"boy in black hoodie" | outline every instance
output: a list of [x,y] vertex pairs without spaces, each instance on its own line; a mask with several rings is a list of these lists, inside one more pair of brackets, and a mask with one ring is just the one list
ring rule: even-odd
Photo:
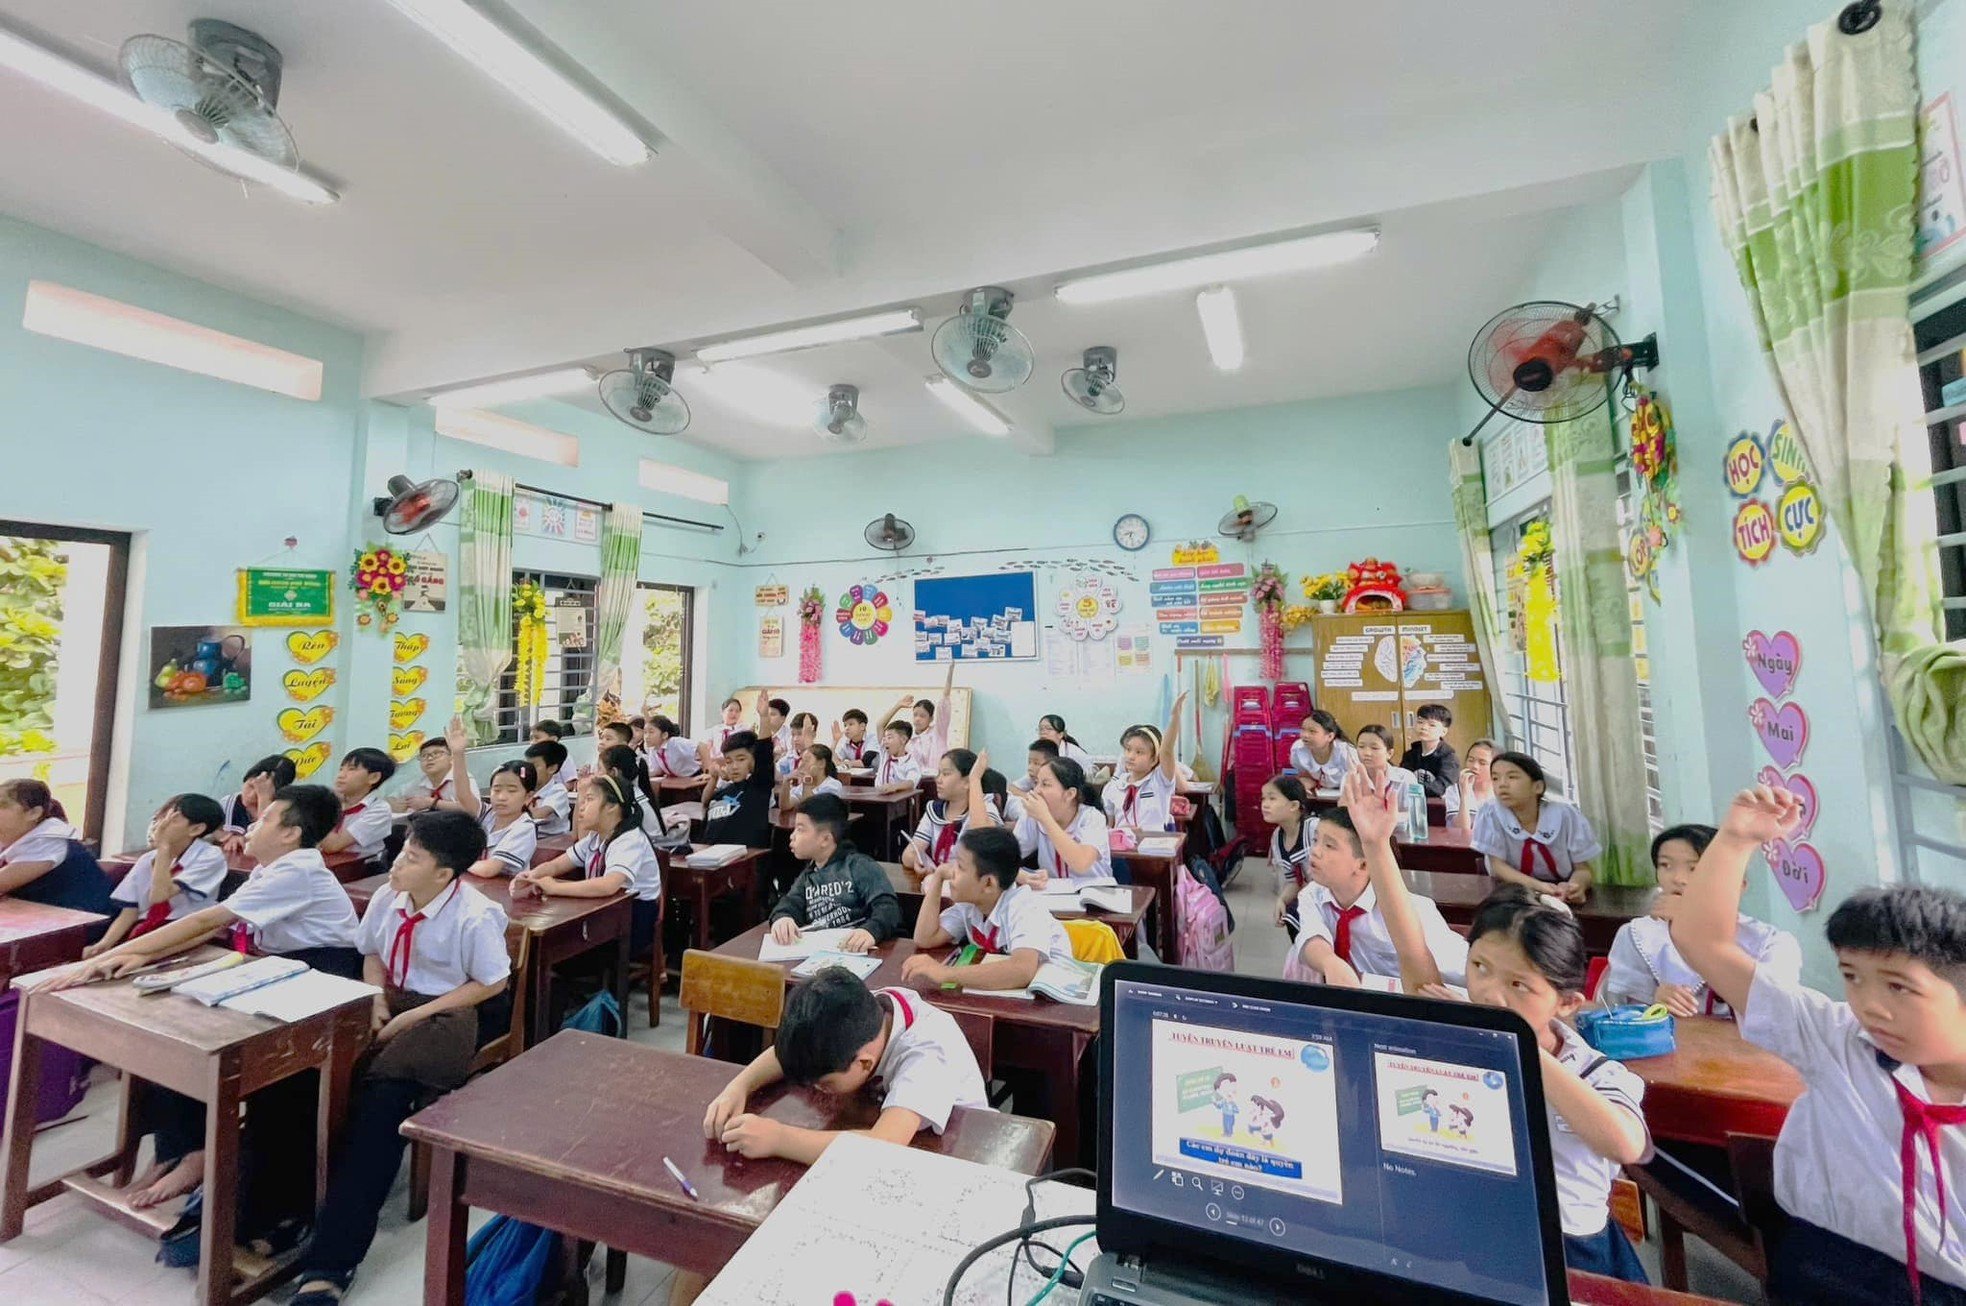
[[862,953],[898,934],[901,926],[901,910],[895,891],[878,863],[847,845],[848,806],[833,794],[819,794],[803,803],[795,815],[789,843],[793,854],[808,863],[770,915],[771,935],[780,943],[793,943],[801,929],[851,928],[840,950]]

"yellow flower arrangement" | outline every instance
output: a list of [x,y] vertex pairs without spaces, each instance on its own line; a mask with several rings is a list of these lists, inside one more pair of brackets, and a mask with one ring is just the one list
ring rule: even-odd
[[1305,598],[1314,602],[1323,601],[1335,601],[1343,598],[1350,589],[1350,581],[1347,573],[1336,572],[1317,575],[1306,575],[1302,580],[1300,586]]
[[515,673],[515,696],[523,707],[536,707],[542,699],[544,674],[549,654],[546,605],[543,590],[536,582],[527,581],[520,584],[513,592],[513,609],[518,621]]

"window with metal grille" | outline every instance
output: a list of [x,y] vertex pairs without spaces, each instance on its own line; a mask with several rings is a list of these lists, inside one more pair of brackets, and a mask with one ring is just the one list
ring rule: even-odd
[[643,583],[637,590],[642,622],[640,638],[641,652],[639,693],[632,696],[639,712],[663,714],[678,723],[687,737],[690,726],[688,707],[691,700],[694,590],[687,587]]
[[1914,324],[1925,406],[1931,469],[1932,508],[1936,515],[1946,636],[1952,640],[1966,639],[1966,271],[1960,273],[1946,286],[1924,297],[1914,308]]
[[[1665,827],[1665,817],[1658,754],[1650,659],[1644,617],[1644,586],[1627,567],[1625,571],[1629,619],[1632,627],[1632,650],[1640,719],[1639,728],[1646,783],[1649,826],[1656,833]],[[1618,471],[1618,514],[1621,542],[1629,558],[1631,533],[1637,527],[1638,513],[1633,494],[1633,480],[1628,462],[1621,462]]]
[[[596,579],[515,569],[512,582],[515,588],[529,581],[539,585],[544,595],[548,621],[546,661],[538,705],[520,705],[516,692],[516,662],[501,676],[496,721],[499,734],[494,743],[522,743],[538,720],[555,720],[582,733],[591,733],[592,715],[586,715],[576,724],[575,709],[587,693],[593,677],[597,632]],[[518,635],[518,618],[515,612],[513,628],[514,646]]]

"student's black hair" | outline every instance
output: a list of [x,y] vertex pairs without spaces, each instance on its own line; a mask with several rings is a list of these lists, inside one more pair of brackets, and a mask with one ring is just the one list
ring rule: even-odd
[[600,729],[618,739],[623,745],[627,744],[632,740],[633,728],[628,722],[619,720],[605,723]]
[[470,866],[484,857],[487,844],[486,836],[477,819],[461,811],[432,810],[413,816],[409,822],[406,838],[416,843],[429,853],[437,864],[449,870],[454,877],[464,874]]
[[1335,717],[1330,712],[1323,710],[1314,710],[1307,715],[1305,720],[1314,723],[1327,732],[1333,735],[1336,741],[1350,742],[1346,733]]
[[1083,745],[1066,730],[1064,718],[1056,714],[1046,714],[1040,718],[1041,726],[1048,726],[1060,733],[1060,743],[1069,743],[1083,748]]
[[959,838],[959,846],[969,851],[981,876],[995,880],[1001,890],[1008,890],[1014,885],[1021,866],[1022,854],[1016,835],[1000,825],[973,827],[964,831]]
[[949,761],[961,776],[967,778],[972,773],[977,755],[971,750],[964,748],[951,748],[944,752],[943,759]]
[[933,722],[936,712],[936,706],[934,701],[930,699],[917,699],[912,705],[911,710],[924,711]]
[[631,730],[645,728],[647,723],[647,718],[641,714],[628,718],[627,724],[631,727]]
[[1268,782],[1284,800],[1298,807],[1300,821],[1307,820],[1313,815],[1310,805],[1310,794],[1298,776],[1290,774],[1277,774]]
[[769,710],[776,713],[781,717],[790,715],[790,702],[782,698],[770,698],[767,705]]
[[1418,719],[1438,721],[1444,726],[1451,726],[1453,719],[1452,710],[1447,705],[1436,703],[1427,703],[1418,708],[1415,715]]
[[269,803],[283,803],[282,826],[298,831],[300,848],[314,848],[338,827],[342,814],[342,803],[334,791],[324,785],[296,784],[277,789]]
[[788,724],[792,729],[797,730],[803,727],[809,727],[816,732],[818,725],[818,718],[812,712],[801,711],[790,718]]
[[668,716],[656,713],[648,718],[645,724],[645,734],[647,729],[653,729],[660,732],[667,739],[681,735],[681,728],[678,723]]
[[863,725],[868,724],[869,719],[864,710],[854,707],[843,712],[840,719],[843,724],[858,722]]
[[831,746],[815,743],[806,749],[807,755],[821,762],[824,778],[837,778],[838,772],[834,753]]
[[642,831],[640,806],[636,797],[632,776],[625,780],[610,773],[589,776],[585,783],[596,787],[604,801],[619,808],[621,815],[615,830],[602,842],[603,849],[611,847],[612,843],[626,835],[646,838]]
[[1543,768],[1537,760],[1526,753],[1514,751],[1504,751],[1496,754],[1490,761],[1491,775],[1495,765],[1507,763],[1522,771],[1534,782],[1544,784],[1547,791],[1547,779]]
[[434,735],[426,738],[419,746],[418,751],[419,755],[437,749],[449,752],[449,746],[445,737],[441,735]]
[[742,709],[743,705],[740,699],[735,696],[732,696],[725,699],[719,709],[728,707],[735,705]]
[[387,782],[396,771],[396,763],[385,751],[370,747],[358,747],[348,751],[341,759],[341,766],[352,765],[376,777],[375,788]]
[[1005,775],[994,768],[985,768],[982,779],[982,787],[986,797],[995,799],[997,813],[1002,817],[1009,794],[1009,785]]
[[0,798],[24,810],[37,809],[43,812],[43,819],[67,820],[66,811],[44,782],[28,777],[0,781]]
[[1137,737],[1145,741],[1151,751],[1157,752],[1161,742],[1157,732],[1152,727],[1144,725],[1135,725],[1126,729],[1119,738],[1123,750],[1128,742]]
[[1522,885],[1503,885],[1490,894],[1477,909],[1468,936],[1471,945],[1489,933],[1499,933],[1515,942],[1532,966],[1561,993],[1583,993],[1587,980],[1588,956],[1582,931],[1575,916],[1562,906],[1551,904],[1543,895]]
[[893,731],[899,734],[905,739],[912,739],[914,733],[912,724],[907,718],[903,717],[886,722],[882,732]]
[[612,744],[600,750],[597,759],[602,769],[618,777],[632,788],[638,780],[639,759],[633,748],[626,744]]
[[531,730],[535,733],[542,733],[557,741],[564,740],[568,732],[563,724],[556,720],[544,719],[534,723]]
[[1362,739],[1367,736],[1372,736],[1380,739],[1390,751],[1394,745],[1394,740],[1390,729],[1382,725],[1374,723],[1360,727],[1357,733],[1357,738]]
[[494,768],[487,781],[487,793],[491,782],[502,774],[511,774],[518,779],[526,793],[531,794],[538,789],[538,771],[529,760],[512,760],[503,763]]
[[247,768],[242,778],[242,783],[264,775],[271,777],[274,787],[278,789],[296,783],[297,767],[292,759],[283,754],[273,754],[260,759]]
[[1046,765],[1063,789],[1076,795],[1081,806],[1097,806],[1097,800],[1083,769],[1076,761],[1062,757],[1048,759]]
[[817,831],[830,835],[837,849],[846,847],[850,810],[844,800],[835,794],[826,793],[816,795],[803,801],[798,808],[796,816],[806,818]]
[[1363,845],[1349,812],[1341,806],[1332,809],[1322,814],[1319,818],[1320,829],[1327,824],[1348,834],[1355,856],[1364,857]]
[[795,1085],[809,1085],[826,1076],[849,1068],[859,1050],[881,1035],[885,1018],[881,1003],[860,978],[844,968],[828,967],[805,983],[793,986],[787,994],[774,1046],[785,1080]]
[[536,758],[545,764],[540,770],[543,784],[545,778],[557,773],[567,760],[568,752],[564,745],[556,740],[545,740],[530,745],[523,754],[527,758]]
[[775,781],[775,763],[773,742],[767,738],[761,739],[753,731],[739,730],[734,732],[724,741],[723,750],[725,754],[740,751],[749,752],[754,760],[751,776],[744,783],[748,785],[770,787]]
[[1833,950],[1877,954],[1903,954],[1927,965],[1955,987],[1966,991],[1966,898],[1946,890],[1916,884],[1862,890],[1843,901],[1826,922],[1825,935]]
[[165,803],[165,810],[174,810],[181,814],[189,824],[203,827],[197,838],[204,838],[221,830],[224,825],[224,813],[219,803],[205,794],[185,793],[174,796]]
[[1036,752],[1043,756],[1047,761],[1056,759],[1061,755],[1057,744],[1049,739],[1039,738],[1034,740],[1027,746],[1027,753]]
[[1669,842],[1679,841],[1689,844],[1697,855],[1703,854],[1718,832],[1713,826],[1693,823],[1672,826],[1660,832],[1650,843],[1649,861],[1656,867],[1662,847]]

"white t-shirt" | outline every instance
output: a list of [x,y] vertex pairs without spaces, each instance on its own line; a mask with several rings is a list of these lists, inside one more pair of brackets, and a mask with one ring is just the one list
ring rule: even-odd
[[673,736],[663,744],[645,749],[644,757],[652,779],[659,780],[670,777],[690,778],[701,773],[701,763],[696,749],[689,741]]
[[579,776],[578,768],[570,755],[563,763],[556,774],[555,779],[565,788],[571,791],[577,783]]
[[875,772],[874,781],[877,786],[913,784],[920,780],[921,769],[912,755],[906,752],[896,756],[890,756],[883,747],[877,754],[873,764]]
[[69,841],[80,838],[79,833],[65,822],[57,818],[49,817],[40,822],[11,844],[0,849],[0,868],[17,863],[48,863],[59,865],[69,856]]
[[327,868],[318,849],[298,849],[254,870],[248,879],[223,905],[250,928],[253,945],[262,953],[280,954],[308,948],[351,947],[355,944],[358,921],[345,889]]
[[[1376,898],[1376,889],[1370,883],[1353,905],[1365,913],[1352,919],[1349,930],[1350,964],[1360,976],[1380,976],[1395,979],[1401,977],[1398,957]],[[1446,985],[1465,986],[1469,945],[1465,939],[1450,928],[1432,899],[1420,895],[1408,894],[1429,949]],[[1330,890],[1312,880],[1299,895],[1299,949],[1315,938],[1335,946],[1335,933],[1341,910]]]
[[[1924,1103],[1933,1099],[1918,1068],[1889,1059],[1865,1033],[1850,1006],[1813,989],[1780,983],[1769,971],[1757,970],[1738,1029],[1744,1039],[1781,1057],[1797,1070],[1807,1087],[1789,1110],[1775,1149],[1774,1184],[1778,1204],[1791,1215],[1880,1252],[1901,1263],[1905,1261],[1903,1141],[1905,1116],[1897,1095],[1899,1086]],[[1946,1219],[1942,1235],[1930,1150],[1919,1140],[1914,1214],[1920,1272],[1959,1288],[1966,1286],[1966,1133],[1958,1126],[1939,1128],[1939,1154],[1946,1178]]]
[[1038,893],[1027,887],[1015,884],[1003,892],[987,917],[972,903],[952,902],[940,913],[940,928],[959,944],[973,943],[992,955],[1010,955],[1022,950],[1037,950],[1050,962],[1072,962],[1074,955],[1070,937],[1061,921],[1043,904]]
[[537,846],[538,827],[532,819],[522,813],[501,830],[494,829],[496,814],[487,808],[481,815],[480,822],[488,840],[486,856],[503,863],[503,874],[513,874],[530,868]]
[[1347,771],[1360,764],[1355,746],[1347,740],[1334,740],[1328,761],[1317,763],[1308,745],[1300,738],[1292,747],[1289,757],[1290,768],[1299,774],[1308,789],[1330,791],[1341,789]]
[[835,760],[837,766],[857,768],[865,764],[870,766],[878,749],[876,745],[864,738],[857,743],[843,734],[838,743],[834,745]]
[[[1632,919],[1620,927],[1615,936],[1598,996],[1607,1006],[1625,1003],[1650,1004],[1659,984],[1670,983],[1692,989],[1706,1014],[1732,1018],[1731,1009],[1708,988],[1703,978],[1687,964],[1671,941],[1669,923],[1649,916]],[[1798,941],[1791,934],[1743,914],[1737,920],[1736,942],[1777,982],[1792,987],[1799,984],[1802,958]]]
[[1107,822],[1114,828],[1127,827],[1148,831],[1165,831],[1173,828],[1172,803],[1176,793],[1176,783],[1156,764],[1146,775],[1138,780],[1122,774],[1116,775],[1105,784],[1102,797]]
[[[490,986],[508,978],[512,966],[505,940],[507,918],[502,908],[489,897],[455,880],[425,907],[414,927],[409,923],[413,913],[408,897],[384,886],[377,890],[361,920],[356,943],[361,953],[383,960],[390,984],[415,994],[440,997],[470,980]],[[396,941],[407,933],[408,957],[406,963]]]
[[1098,808],[1082,805],[1066,831],[1074,841],[1096,848],[1098,861],[1085,872],[1074,872],[1065,864],[1037,819],[1027,811],[1018,820],[1013,828],[1023,854],[1036,854],[1039,866],[1047,875],[1067,878],[1082,882],[1114,883],[1110,849],[1110,832],[1103,813]]
[[[1557,1188],[1562,1232],[1570,1237],[1590,1237],[1602,1232],[1609,1219],[1609,1188],[1622,1171],[1619,1163],[1601,1156],[1576,1134],[1555,1110],[1550,1109],[1551,1159]],[[1639,1076],[1620,1062],[1602,1056],[1568,1025],[1556,1024],[1562,1046],[1555,1056],[1559,1064],[1579,1074],[1592,1089],[1645,1125],[1641,1105],[1645,1085]],[[1649,1136],[1643,1161],[1651,1159]]]
[[843,784],[837,777],[829,776],[823,778],[808,791],[801,781],[794,779],[788,789],[788,795],[795,808],[810,798],[825,794],[843,795],[845,791]]
[[891,1005],[889,1036],[873,1073],[883,1092],[882,1108],[901,1108],[913,1112],[935,1133],[942,1134],[955,1107],[987,1107],[983,1077],[970,1047],[953,1017],[911,992],[899,989],[875,990],[875,996]]
[[646,836],[635,830],[612,839],[604,847],[600,836],[592,834],[581,837],[567,854],[589,879],[611,874],[626,876],[623,888],[633,896],[643,900],[658,900],[661,896],[661,864]]
[[385,802],[372,796],[344,809],[336,829],[352,839],[351,850],[364,860],[376,859],[382,855],[393,827],[394,815]]
[[954,861],[956,840],[973,825],[973,813],[966,811],[959,825],[952,825],[946,801],[934,798],[925,805],[923,817],[911,837],[911,842],[935,865],[943,865]]
[[[434,785],[420,772],[404,789],[402,797],[428,797],[437,802],[449,801],[463,802],[455,792],[454,778],[448,775]],[[475,798],[475,787],[466,791],[467,795]]]
[[573,800],[571,791],[558,777],[549,781],[534,794],[532,803],[547,811],[549,815],[535,818],[539,835],[548,836],[564,835],[571,831],[570,816]]
[[[187,847],[167,872],[177,886],[169,899],[169,920],[180,919],[214,903],[229,872],[227,858],[220,848],[198,840]],[[152,850],[144,853],[128,873],[110,892],[112,901],[143,911],[142,905],[150,893],[157,854]]]
[[1535,832],[1528,832],[1510,809],[1498,800],[1485,803],[1475,815],[1469,843],[1477,853],[1498,858],[1506,864],[1547,883],[1562,883],[1570,879],[1579,863],[1595,861],[1603,851],[1590,823],[1578,809],[1568,803],[1546,797],[1542,800]]

